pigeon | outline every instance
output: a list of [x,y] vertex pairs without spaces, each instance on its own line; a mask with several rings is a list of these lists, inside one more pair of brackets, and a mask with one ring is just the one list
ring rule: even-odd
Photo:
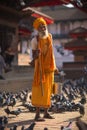
[[1,107],[4,101],[2,94],[0,94],[0,105]]
[[16,98],[14,97],[12,97],[10,102],[9,105],[10,106],[12,106],[12,109],[16,104]]
[[5,109],[3,110],[7,113],[8,117],[9,115],[10,114],[18,116],[21,112],[21,109],[20,108],[16,109],[18,110],[10,111],[8,107]]
[[0,127],[0,130],[5,130],[5,126],[4,125]]
[[5,116],[3,116],[3,121],[4,125],[7,125],[8,123],[8,118]]
[[17,126],[19,125],[15,124],[13,128],[13,130],[17,130]]
[[10,129],[11,130],[13,130],[12,126]]
[[80,107],[79,111],[82,116],[84,116],[85,112],[85,109],[83,105],[82,104],[78,107]]
[[20,108],[16,109],[18,110],[10,111],[10,115],[11,114],[18,116],[21,112],[21,109]]
[[2,126],[3,122],[3,117],[1,115],[0,120],[0,126]]
[[84,116],[85,112],[85,109],[83,104],[79,103],[76,104],[79,110],[79,113],[82,115],[80,116]]
[[8,107],[3,110],[6,112],[7,116],[9,116],[10,112],[9,108]]
[[71,127],[72,122],[70,121],[68,125],[66,126],[61,126],[61,130],[72,130]]
[[86,97],[82,97],[80,101],[78,101],[82,104],[86,104]]
[[80,130],[87,130],[87,123],[86,123],[80,119],[76,121],[76,125],[79,129]]
[[33,130],[34,127],[36,123],[34,122],[32,123],[31,124],[28,128],[24,129],[26,130]]
[[23,125],[21,128],[21,130],[25,130],[25,126]]
[[48,130],[47,126],[46,128],[45,126],[44,130]]

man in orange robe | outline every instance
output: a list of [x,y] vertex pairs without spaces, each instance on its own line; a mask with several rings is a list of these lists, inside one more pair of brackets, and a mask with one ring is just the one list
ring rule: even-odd
[[50,100],[52,92],[52,87],[54,83],[54,72],[55,70],[58,74],[58,70],[55,64],[55,61],[53,52],[52,39],[52,35],[48,33],[46,21],[42,18],[38,18],[34,21],[33,25],[34,27],[38,32],[38,36],[34,37],[31,42],[33,58],[35,59],[35,63],[34,78],[32,88],[32,104],[37,107],[35,118],[35,120],[38,120],[40,117],[40,109],[41,107],[44,108],[44,118],[52,118],[48,112],[47,110],[51,105],[51,100]]

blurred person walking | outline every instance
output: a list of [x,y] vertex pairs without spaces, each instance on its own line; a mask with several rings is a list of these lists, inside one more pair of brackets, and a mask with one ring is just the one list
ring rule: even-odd
[[6,74],[8,72],[12,70],[8,68],[7,67],[5,61],[2,55],[1,54],[1,47],[0,50],[0,79],[2,80],[6,79],[3,77],[3,72],[4,70]]

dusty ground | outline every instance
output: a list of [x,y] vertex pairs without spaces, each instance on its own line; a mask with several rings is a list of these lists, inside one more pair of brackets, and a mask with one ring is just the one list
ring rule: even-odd
[[[52,117],[56,117],[53,119],[45,119],[45,121],[42,121],[36,122],[36,124],[34,128],[34,130],[44,130],[45,127],[49,128],[47,129],[50,130],[60,130],[60,128],[62,125],[66,126],[70,120],[71,122],[72,120],[72,130],[78,130],[78,129],[75,124],[76,118],[80,116],[79,112],[66,112],[62,113],[53,113],[55,114],[50,113],[54,116]],[[8,127],[12,127],[14,124],[18,124],[18,126],[17,130],[21,130],[22,125],[26,126],[25,127],[25,128],[29,128],[28,127],[33,121],[34,123],[34,119],[35,113],[33,113],[29,112],[29,110],[22,106],[20,107],[20,102],[19,104],[19,101],[13,109],[12,108],[11,106],[10,109],[13,110],[15,109],[21,107],[20,108],[22,109],[22,113],[16,117],[17,116],[9,115],[8,120],[9,120],[8,123]],[[87,122],[87,104],[85,104],[85,113],[84,117],[80,118],[84,121]],[[4,116],[3,115],[7,116],[5,112],[4,113],[4,108],[0,108],[0,116]],[[5,129],[8,130],[9,130],[9,128]],[[43,116],[43,114],[40,115]]]
[[[45,121],[42,121],[36,122],[36,124],[34,128],[34,130],[44,130],[45,126],[46,128],[47,126],[48,130],[60,130],[60,129],[62,125],[65,126],[70,122],[68,121],[72,121],[72,130],[78,130],[78,129],[75,124],[76,118],[80,116],[79,112],[66,112],[62,113],[55,113],[51,115],[55,118],[53,119],[45,119]],[[35,113],[33,113],[29,112],[29,110],[22,106],[20,107],[19,105],[20,105],[19,101],[13,109],[12,108],[11,106],[10,109],[13,110],[15,110],[17,108],[21,107],[20,108],[21,108],[23,112],[18,116],[17,117],[12,115],[9,115],[8,119],[8,123],[7,127],[9,127],[5,130],[10,130],[8,129],[14,125],[14,124],[18,124],[18,126],[17,130],[21,130],[22,125],[24,125],[26,129],[27,127],[28,129],[28,125],[29,127],[31,123],[35,121],[34,120]],[[26,55],[24,57],[22,56],[20,55],[18,56],[20,57],[19,64],[24,65],[26,64],[29,65],[29,58],[27,54],[27,56]],[[80,118],[84,121],[87,122],[87,104],[85,104],[85,113],[84,117]],[[4,113],[4,108],[0,108],[0,116],[7,116],[5,112]],[[27,59],[27,61],[24,61],[25,58],[24,58],[26,56],[27,57]],[[40,115],[43,116],[43,114]]]

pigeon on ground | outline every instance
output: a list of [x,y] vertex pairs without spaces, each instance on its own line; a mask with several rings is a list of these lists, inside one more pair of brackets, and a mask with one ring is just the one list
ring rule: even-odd
[[48,130],[47,126],[46,128],[45,126],[44,130]]
[[21,128],[21,130],[25,130],[25,126],[23,125]]
[[5,109],[4,110],[7,114],[9,117],[9,113],[10,114],[18,116],[21,112],[21,109],[19,107],[17,110],[11,111],[10,110],[8,107]]
[[77,103],[78,109],[81,116],[84,116],[85,112],[85,109],[83,104],[79,103]]
[[26,129],[24,130],[33,130],[36,123],[34,122],[32,123],[31,123],[29,127]]
[[61,126],[61,130],[72,130],[72,128],[71,127],[72,123],[71,120],[67,126]]
[[76,125],[79,129],[80,130],[87,130],[87,123],[86,123],[80,119],[76,121]]
[[13,130],[17,130],[18,125],[16,123],[13,128]]

